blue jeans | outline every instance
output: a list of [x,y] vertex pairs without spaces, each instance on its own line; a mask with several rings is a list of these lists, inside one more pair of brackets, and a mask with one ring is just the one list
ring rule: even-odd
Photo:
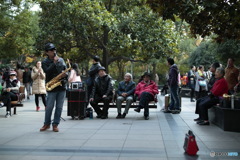
[[47,101],[46,105],[47,105],[45,113],[45,120],[44,124],[46,125],[50,125],[51,124],[51,120],[52,112],[56,101],[56,106],[55,110],[54,119],[52,124],[54,125],[58,125],[60,122],[61,115],[63,107],[64,101],[65,96],[66,92],[65,90],[61,91],[53,92],[48,92],[47,97]]
[[169,108],[171,110],[177,109],[175,110],[180,110],[180,105],[178,93],[179,87],[178,85],[173,85],[175,86],[170,86],[170,96],[171,100]]

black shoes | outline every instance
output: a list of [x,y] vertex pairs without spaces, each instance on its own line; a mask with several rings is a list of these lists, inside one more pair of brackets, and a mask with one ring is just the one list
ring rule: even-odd
[[172,110],[172,112],[170,113],[175,114],[180,114],[181,110],[180,109],[178,110],[177,108],[176,110]]
[[145,120],[149,120],[149,116],[144,116],[145,118]]
[[196,118],[196,119],[193,120],[195,121],[201,121],[201,119],[200,118]]
[[121,118],[125,118],[126,117],[126,113],[123,113],[121,117]]
[[101,118],[103,116],[101,115],[97,115],[96,118]]
[[109,117],[107,116],[103,116],[102,114],[101,119],[107,119]]
[[125,118],[126,117],[126,113],[123,113],[121,116],[121,112],[120,114],[119,112],[116,118],[117,119]]
[[192,98],[191,102],[195,102]]
[[139,113],[139,112],[142,110],[138,107],[134,109],[134,111]]
[[207,121],[200,121],[196,124],[203,125],[209,125],[211,124]]
[[122,117],[121,112],[120,114],[119,112],[116,118],[117,119],[123,118]]

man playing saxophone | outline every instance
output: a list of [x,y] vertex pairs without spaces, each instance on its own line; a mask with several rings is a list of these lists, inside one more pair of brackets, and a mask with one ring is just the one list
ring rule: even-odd
[[[52,123],[53,131],[55,132],[59,132],[58,125],[60,122],[61,115],[64,101],[66,92],[67,72],[68,70],[64,61],[64,60],[56,55],[56,49],[53,43],[47,43],[45,46],[45,52],[47,56],[42,62],[42,68],[46,75],[47,100],[46,104],[45,119],[44,124],[40,131],[44,131],[50,128],[51,122],[51,117],[54,106],[55,104],[55,109],[54,118]],[[56,86],[57,82],[59,85]]]

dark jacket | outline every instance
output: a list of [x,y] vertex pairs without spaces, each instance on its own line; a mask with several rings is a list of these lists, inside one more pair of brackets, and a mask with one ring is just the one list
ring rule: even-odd
[[[65,63],[63,59],[61,58],[60,57],[58,61],[55,65],[54,61],[48,58],[47,58],[42,61],[42,66],[44,73],[45,71],[46,77],[46,83],[48,82],[57,76],[63,71],[67,68]],[[62,86],[59,86],[53,89],[52,91],[61,91],[66,89],[67,77],[66,75],[66,77],[62,79]]]
[[99,62],[98,63],[92,64],[92,65],[89,71],[88,72],[89,76],[86,82],[88,86],[92,86],[94,82],[94,80],[98,75],[98,68],[101,66]]
[[23,73],[23,83],[30,83],[32,80],[31,75],[31,71],[29,70],[24,72]]
[[117,94],[120,95],[123,93],[127,93],[127,96],[133,95],[135,90],[135,82],[131,81],[129,83],[125,83],[125,81],[120,81],[122,82],[119,82]]
[[216,79],[214,74],[213,73],[208,83],[208,90],[210,91],[212,88],[214,84],[217,79]]
[[188,84],[189,88],[190,88],[194,89],[195,87],[195,74],[191,69],[188,73]]
[[90,98],[94,98],[95,96],[102,97],[104,95],[108,96],[112,96],[113,94],[113,87],[111,81],[111,77],[108,75],[106,75],[102,77],[97,77],[94,81],[94,85],[91,96],[90,97]]
[[173,86],[178,85],[178,72],[179,74],[178,68],[176,64],[174,64],[170,67],[169,71],[169,75],[168,84],[170,87]]

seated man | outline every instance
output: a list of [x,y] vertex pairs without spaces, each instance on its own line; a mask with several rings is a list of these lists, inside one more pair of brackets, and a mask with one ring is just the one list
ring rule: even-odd
[[15,71],[11,71],[10,74],[10,78],[4,82],[2,98],[3,102],[1,104],[0,102],[0,107],[3,107],[5,104],[7,107],[6,112],[7,110],[7,112],[5,116],[6,118],[10,117],[11,113],[11,101],[17,101],[18,99],[18,98],[17,94],[19,93],[20,81],[18,81],[16,77],[16,73]]
[[[113,87],[111,82],[111,78],[110,76],[106,74],[106,71],[104,67],[99,67],[98,72],[99,77],[97,77],[94,81],[94,86],[89,100],[91,105],[94,109],[97,114],[97,118],[105,119],[108,118],[108,114],[109,104],[112,99],[113,93]],[[103,101],[104,105],[102,111],[98,105],[98,103],[101,101]]]
[[[135,88],[135,82],[132,81],[132,75],[130,73],[126,73],[124,77],[124,81],[121,81],[118,86],[118,88],[117,95],[118,95],[117,99],[117,103],[116,103],[118,111],[118,114],[116,118],[125,118],[126,114],[128,114],[128,111],[130,107],[132,102],[133,102],[133,96]],[[124,113],[121,116],[121,105],[123,101],[126,101],[126,104]]]
[[136,88],[135,93],[138,97],[140,102],[139,101],[139,106],[133,111],[140,112],[141,108],[144,108],[144,114],[145,120],[148,120],[149,118],[149,108],[148,104],[149,102],[154,100],[154,97],[157,93],[158,95],[158,88],[155,82],[151,80],[150,81],[151,75],[152,74],[145,72],[143,76],[143,80],[139,82]]
[[222,94],[227,94],[228,92],[228,86],[227,82],[224,77],[225,72],[224,69],[219,67],[218,69],[217,67],[215,74],[215,78],[217,79],[212,88],[209,95],[204,97],[205,98],[201,98],[201,101],[198,103],[197,104],[200,110],[199,114],[199,118],[197,119],[194,120],[197,121],[197,124],[202,125],[209,125],[208,116],[208,109],[212,107],[218,103],[219,103],[219,99],[224,95]]

